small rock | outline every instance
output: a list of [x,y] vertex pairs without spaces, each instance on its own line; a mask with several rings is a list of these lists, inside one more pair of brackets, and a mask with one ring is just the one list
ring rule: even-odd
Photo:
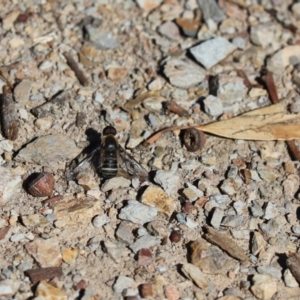
[[205,112],[212,117],[219,116],[224,112],[222,101],[218,98],[212,95],[208,95],[204,101],[203,100]]
[[154,176],[154,181],[162,187],[166,193],[170,196],[173,194],[176,194],[181,181],[180,174],[179,176],[178,172],[172,170],[168,171],[161,170],[157,171],[155,177]]
[[216,157],[215,156],[207,155],[209,154],[204,154],[200,156],[200,161],[204,164],[210,166],[215,166],[217,161]]
[[0,228],[0,245],[4,244],[10,239],[12,232],[12,227],[8,226],[7,226]]
[[53,175],[50,173],[37,173],[37,176],[33,176],[35,177],[31,179],[27,178],[28,183],[28,187],[27,189],[28,193],[35,197],[40,197],[51,196],[53,193],[54,186],[55,184]]
[[289,269],[286,269],[284,273],[284,282],[287,287],[298,287],[299,285],[295,278],[294,277],[291,273]]
[[121,241],[127,245],[132,244],[134,240],[134,237],[129,227],[126,222],[122,221],[119,226],[116,232],[116,237]]
[[158,32],[164,36],[172,40],[176,40],[180,39],[180,34],[179,30],[177,26],[174,22],[170,21],[167,21],[158,27]]
[[15,174],[14,169],[0,166],[1,181],[0,182],[0,206],[4,205],[15,196],[17,195],[18,191],[20,191],[22,184],[22,180],[20,175],[19,174]]
[[201,25],[201,22],[197,20],[184,18],[177,18],[176,21],[177,25],[180,27],[184,34],[185,35],[189,37],[196,37],[199,29]]
[[39,65],[39,69],[42,71],[45,71],[51,68],[52,68],[53,64],[53,62],[46,60],[45,60]]
[[273,295],[277,292],[277,284],[276,280],[269,276],[257,274],[253,276],[253,284],[250,289],[255,296],[260,299],[271,299]]
[[281,279],[282,275],[281,271],[273,267],[267,266],[258,266],[257,268],[257,272],[260,274],[267,275],[276,279]]
[[112,80],[115,81],[119,81],[126,77],[128,72],[129,71],[125,68],[117,67],[111,67],[107,69],[107,77]]
[[15,233],[17,234],[13,234],[10,239],[11,242],[18,242],[24,239],[25,238],[25,234],[21,233]]
[[201,164],[198,160],[192,159],[188,160],[185,160],[182,164],[181,162],[180,167],[184,170],[194,171],[195,170],[201,166]]
[[250,89],[249,94],[250,98],[254,99],[262,96],[266,96],[267,94],[266,90],[265,90],[261,88],[258,88],[254,87]]
[[110,222],[111,219],[105,214],[101,215],[98,215],[93,218],[92,223],[94,227],[98,228],[102,227],[106,224]]
[[237,36],[232,39],[232,44],[236,46],[237,48],[241,50],[245,50],[246,46],[247,48],[248,41],[247,39],[240,36]]
[[150,283],[144,283],[139,286],[140,288],[141,295],[142,297],[148,299],[146,298],[151,298],[155,295],[153,287],[154,286]]
[[97,90],[93,95],[93,100],[98,103],[103,104],[103,103],[105,100],[105,99],[101,93],[99,93],[101,92]]
[[145,248],[151,248],[151,247],[159,245],[161,241],[160,238],[148,235],[145,235],[139,238],[132,244],[128,247],[135,253],[137,253],[140,249]]
[[264,215],[264,211],[263,211],[262,207],[255,202],[253,202],[252,207],[251,205],[250,209],[252,216],[256,217],[260,217]]
[[163,213],[167,216],[170,217],[176,208],[176,204],[174,200],[170,197],[159,187],[152,185],[154,186],[149,186],[145,191],[142,196],[141,201],[144,204],[156,207],[158,211]]
[[245,229],[243,230],[231,229],[230,231],[232,235],[235,239],[242,239],[249,240],[250,238],[250,231]]
[[69,248],[63,248],[61,251],[63,261],[68,264],[71,264],[75,262],[78,256],[79,251],[78,248],[71,249]]
[[273,169],[266,167],[261,166],[261,167],[258,168],[257,171],[261,179],[265,181],[270,182],[276,180],[279,176],[280,178],[280,173],[275,169]]
[[47,116],[43,118],[39,118],[35,121],[35,125],[38,129],[43,130],[48,130],[52,127],[53,123],[53,120],[51,116]]
[[260,224],[260,227],[263,232],[269,237],[275,237],[276,235],[280,230],[282,226],[283,225],[276,220],[276,219],[272,219],[265,223]]
[[48,164],[52,164],[56,162],[60,162],[69,161],[76,157],[82,150],[76,146],[73,140],[64,135],[52,134],[40,137],[28,144],[25,148],[21,149],[16,157],[17,161],[25,162],[29,162],[43,165]]
[[14,25],[14,23],[17,19],[20,14],[20,10],[18,9],[16,9],[8,13],[4,16],[3,15],[2,22],[2,28],[6,31],[8,31],[12,29]]
[[145,266],[150,264],[153,260],[153,255],[150,249],[144,248],[143,248],[139,250],[138,255],[138,264],[141,265]]
[[191,54],[194,56],[197,61],[207,69],[209,69],[218,63],[225,58],[236,49],[236,46],[227,41],[225,38],[221,37],[218,37],[211,39],[191,48],[190,49]]
[[268,202],[265,209],[264,215],[264,219],[269,220],[274,218],[278,215],[278,211],[276,207],[273,203],[269,202]]
[[41,267],[49,267],[58,266],[62,263],[62,258],[59,245],[57,238],[52,238],[45,240],[41,239],[37,239],[32,242],[25,245],[25,247],[29,254],[34,257],[34,258]]
[[229,216],[225,216],[222,222],[222,226],[231,227],[233,228],[238,227],[244,223],[244,217],[240,215],[233,215],[235,216],[230,215]]
[[197,228],[199,225],[199,224],[188,217],[186,217],[186,221],[185,224],[188,228],[193,229]]
[[[84,173],[80,173],[76,178],[77,180],[77,184],[82,187],[85,191],[93,190],[97,190],[99,187],[98,178],[96,178],[94,173],[90,172],[82,172]],[[105,183],[104,184],[105,186]]]
[[132,222],[132,223],[142,225],[151,221],[155,219],[157,215],[157,208],[139,203],[138,201],[130,200],[129,202],[128,200],[128,205],[121,209],[119,216],[120,219]]
[[136,1],[140,8],[147,12],[149,12],[157,7],[161,4],[162,0],[138,0]]
[[214,0],[197,0],[199,6],[203,15],[203,19],[204,19],[206,23],[210,20],[214,20],[217,24],[222,21],[225,17],[225,15],[218,5]]
[[253,43],[264,48],[266,47],[274,41],[274,24],[268,23],[260,23],[260,24],[252,26],[251,25],[250,32],[250,38]]
[[210,92],[217,97],[222,101],[223,105],[233,105],[243,100],[246,94],[247,90],[241,77],[237,77],[225,74],[218,74],[212,81],[212,83],[210,88]]
[[12,151],[14,147],[13,145],[13,141],[7,139],[5,140],[0,141],[0,149],[1,149],[6,152],[10,152]]
[[217,229],[219,229],[221,222],[224,216],[224,211],[222,209],[216,208],[215,208],[210,222],[213,227]]
[[202,289],[206,289],[208,286],[205,276],[200,270],[200,269],[192,264],[188,263],[184,263],[182,266],[181,270],[186,277],[195,283],[198,287]]
[[25,79],[18,83],[17,85],[14,89],[14,97],[16,102],[22,104],[20,105],[25,105],[29,100],[31,90],[32,86],[32,81],[27,79]]
[[203,81],[205,77],[205,70],[195,64],[182,60],[175,58],[172,59],[167,61],[167,62],[164,66],[164,73],[165,75],[173,86],[185,89],[193,86]]
[[266,247],[267,243],[264,239],[261,233],[256,231],[255,231],[252,238],[251,245],[251,253],[254,255],[256,255],[260,253],[260,251]]
[[105,250],[107,253],[115,263],[120,264],[122,261],[124,257],[128,256],[129,252],[131,252],[127,249],[126,245],[121,242],[106,240],[108,241],[104,241],[104,246]]
[[20,286],[21,282],[17,280],[9,279],[5,279],[7,280],[1,280],[0,283],[0,295],[1,299],[13,299],[13,297],[17,292]]
[[176,287],[173,285],[169,284],[164,287],[164,291],[165,295],[168,300],[178,300],[180,298],[180,294]]
[[67,296],[66,293],[58,288],[51,285],[45,281],[41,281],[38,285],[36,289],[35,294],[36,297],[32,299],[41,300],[41,299],[45,300],[49,300],[51,299],[60,300],[67,300]]
[[129,187],[131,183],[131,181],[130,180],[123,177],[113,177],[113,178],[106,180],[102,186],[101,189],[103,192],[107,192],[114,189],[125,188]]
[[237,191],[239,187],[238,183],[234,180],[230,178],[226,179],[225,179],[220,187],[221,191],[227,194],[228,195],[234,195]]

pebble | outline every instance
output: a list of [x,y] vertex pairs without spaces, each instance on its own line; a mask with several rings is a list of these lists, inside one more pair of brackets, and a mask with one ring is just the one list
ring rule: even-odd
[[207,114],[213,117],[216,117],[221,115],[222,113],[223,115],[224,110],[222,102],[219,98],[212,95],[208,95],[210,96],[206,97],[204,101],[203,100],[204,105],[204,109]]
[[128,256],[130,252],[124,243],[118,241],[114,241],[108,240],[103,242],[105,250],[110,257],[115,263],[120,264],[123,260],[124,257]]
[[61,251],[63,261],[68,264],[73,264],[76,260],[78,256],[79,251],[78,248],[70,249],[72,248],[62,248]]
[[35,125],[38,129],[43,130],[48,130],[52,127],[53,123],[53,120],[51,116],[47,116],[43,118],[39,118],[35,121]]
[[199,0],[197,1],[203,15],[203,18],[207,24],[207,21],[211,19],[215,21],[217,24],[221,22],[225,17],[223,10],[221,10],[217,3],[213,0]]
[[180,164],[180,167],[184,170],[194,171],[195,170],[201,166],[201,164],[198,160],[194,159],[189,159],[191,160],[186,160]]
[[103,192],[107,192],[111,190],[122,188],[126,188],[130,186],[131,182],[130,180],[123,177],[113,177],[113,178],[106,180],[102,186],[101,189]]
[[181,270],[184,275],[189,279],[195,283],[200,289],[205,289],[208,287],[208,283],[205,276],[198,267],[197,267],[192,264],[188,263],[184,263],[182,266]]
[[276,219],[272,219],[265,223],[260,224],[260,227],[263,232],[269,237],[275,237],[280,230],[282,226],[283,225],[276,220]]
[[229,216],[225,216],[223,220],[222,221],[222,226],[231,227],[233,228],[241,226],[244,223],[245,219],[243,216],[239,215],[233,215],[235,216],[230,215]]
[[158,32],[164,36],[172,40],[179,40],[180,38],[180,32],[177,25],[173,22],[171,21],[167,21],[158,27]]
[[143,248],[138,251],[138,265],[143,266],[149,265],[153,260],[153,254],[150,249],[144,248]]
[[249,94],[250,98],[254,99],[262,96],[266,96],[267,94],[266,90],[265,90],[261,88],[258,88],[254,87],[250,89]]
[[76,146],[73,140],[65,135],[53,134],[40,137],[28,144],[25,148],[21,149],[16,157],[17,161],[34,163],[42,165],[47,164],[52,164],[56,162],[60,162],[69,161],[73,159],[81,153],[81,149]]
[[199,224],[191,219],[192,218],[186,217],[185,225],[189,228],[192,229],[196,229],[199,225]]
[[220,187],[221,191],[225,193],[226,194],[231,196],[235,194],[239,188],[239,184],[234,180],[230,178],[224,180]]
[[39,238],[37,239],[36,239],[32,242],[25,245],[25,247],[27,251],[37,262],[41,267],[47,267],[60,266],[61,262],[62,262],[62,258],[60,250],[60,246],[57,238],[52,238],[45,240]]
[[165,295],[168,300],[178,300],[180,298],[180,294],[176,287],[174,285],[170,284],[169,284],[165,286],[164,287],[164,291]]
[[294,277],[291,273],[289,269],[286,269],[284,273],[283,279],[286,286],[289,287],[298,287],[299,285],[295,278]]
[[163,71],[165,75],[169,80],[172,85],[179,88],[186,89],[202,82],[205,78],[206,74],[205,70],[195,64],[176,58],[168,60],[164,66],[164,71]]
[[145,248],[150,248],[154,246],[158,246],[159,245],[161,241],[160,238],[149,235],[146,235],[139,238],[132,244],[128,247],[135,253],[137,253],[140,249]]
[[219,228],[221,224],[221,222],[224,216],[224,212],[223,210],[219,208],[215,208],[210,222],[211,224],[215,229],[219,229]]
[[4,226],[6,227],[1,227],[0,230],[0,245],[4,244],[10,239],[12,232],[12,227],[8,226]]
[[264,211],[260,205],[255,202],[253,202],[252,207],[251,205],[250,209],[252,216],[256,217],[260,217],[264,215]]
[[118,228],[116,231],[116,236],[119,241],[121,241],[127,245],[132,244],[134,240],[134,237],[127,223],[127,222],[122,221],[118,227]]
[[65,292],[58,288],[53,286],[45,281],[40,281],[36,289],[35,294],[36,297],[32,299],[41,300],[41,299],[46,300],[50,299],[53,300],[67,300],[67,296]]
[[267,62],[267,68],[268,70],[273,72],[277,75],[281,76],[285,68],[290,64],[295,65],[300,62],[300,45],[290,45],[292,46],[287,46],[280,50],[275,53]]
[[5,31],[9,31],[9,30],[13,29],[14,25],[14,23],[17,19],[20,14],[20,10],[19,9],[15,9],[8,13],[4,16],[3,15],[2,22],[2,27]]
[[245,47],[246,49],[248,43],[247,39],[240,36],[237,36],[232,39],[232,44],[236,46],[237,48],[241,50],[245,50]]
[[92,223],[95,228],[100,228],[104,226],[105,224],[109,223],[111,219],[105,214],[103,215],[98,215],[93,218]]
[[270,182],[275,181],[279,176],[280,178],[280,174],[276,169],[272,169],[267,167],[260,166],[257,170],[258,173],[261,179],[265,181]]
[[251,245],[251,253],[254,255],[256,255],[260,253],[260,251],[266,247],[267,243],[261,233],[257,231],[255,231],[252,238]]
[[17,234],[13,234],[10,239],[11,242],[18,242],[24,239],[25,239],[25,234],[21,233],[15,233]]
[[265,48],[274,41],[274,24],[270,23],[262,23],[250,27],[250,38],[253,44],[260,46],[264,47]]
[[115,39],[113,37],[112,33],[108,33],[104,32],[93,26],[89,24],[88,24],[83,28],[85,28],[86,34],[86,38],[91,42],[92,42],[95,47],[99,50],[104,50],[116,48],[119,44],[119,42]]
[[4,206],[7,202],[15,197],[20,190],[22,186],[22,179],[20,175],[15,173],[13,168],[4,167],[0,166],[1,181],[0,182],[0,206]]
[[101,92],[97,90],[93,95],[93,99],[96,103],[103,104],[103,103],[105,100],[105,99],[101,93]]
[[32,86],[32,81],[27,79],[25,79],[18,83],[17,85],[14,89],[14,97],[16,102],[22,104],[20,105],[25,105],[29,100],[31,90]]
[[26,122],[28,119],[28,113],[26,109],[19,109],[18,111],[21,119],[25,120]]
[[232,235],[235,239],[242,239],[249,240],[250,238],[250,230],[244,229],[243,230],[231,229],[230,231]]
[[125,68],[124,68],[117,66],[112,66],[107,69],[107,78],[108,78],[114,81],[120,81],[126,77],[128,72],[129,71]]
[[6,152],[10,152],[12,151],[14,147],[13,145],[13,141],[9,140],[4,140],[0,141],[0,149]]
[[51,68],[52,68],[53,64],[53,62],[46,60],[45,60],[39,65],[39,69],[42,71],[45,71]]
[[207,69],[209,69],[220,62],[236,49],[236,46],[226,40],[225,38],[221,37],[218,37],[211,39],[189,49],[191,53],[197,61]]
[[282,275],[282,272],[276,268],[268,266],[258,266],[257,268],[257,272],[260,274],[267,275],[276,279],[281,279]]
[[177,24],[181,29],[185,36],[192,37],[196,37],[199,29],[201,25],[201,22],[197,20],[185,18],[177,18],[176,21]]
[[148,12],[152,11],[154,9],[160,5],[162,1],[163,0],[138,0],[136,1],[140,8],[145,11]]
[[257,274],[253,276],[253,284],[250,288],[252,292],[257,298],[267,300],[267,299],[271,299],[273,295],[277,292],[277,284],[276,280],[271,277],[266,275]]
[[274,218],[278,215],[278,211],[276,207],[272,202],[268,202],[265,209],[264,214],[264,219],[269,220]]
[[182,192],[185,197],[190,201],[194,201],[198,199],[198,198],[203,196],[203,192],[196,188],[195,186],[191,185],[190,187],[183,189],[183,191]]
[[247,90],[245,86],[242,78],[225,74],[219,74],[213,80],[210,88],[210,92],[217,97],[222,101],[223,105],[233,105],[243,100],[246,94]]
[[157,214],[157,208],[139,203],[139,202],[134,200],[130,200],[129,202],[128,200],[128,205],[121,209],[119,216],[119,218],[123,220],[133,222],[131,223],[142,225],[146,223],[150,222],[156,218]]
[[147,188],[143,194],[141,200],[142,203],[147,205],[156,207],[158,211],[164,214],[168,217],[170,217],[176,208],[176,203],[174,199],[170,197],[159,187],[152,185]]
[[162,170],[158,170],[155,175],[154,180],[155,182],[161,186],[166,193],[170,196],[173,194],[176,194],[180,185],[181,179],[181,178],[177,171],[170,170],[168,171]]
[[0,295],[1,299],[12,299],[13,297],[17,292],[21,284],[21,282],[17,280],[13,279],[6,279],[0,281]]

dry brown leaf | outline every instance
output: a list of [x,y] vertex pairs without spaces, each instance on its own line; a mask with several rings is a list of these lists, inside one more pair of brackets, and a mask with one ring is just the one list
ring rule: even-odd
[[299,118],[300,114],[289,114],[286,109],[287,105],[287,101],[283,101],[273,105],[248,112],[233,118],[204,125],[194,126],[173,126],[163,129],[152,136],[145,142],[145,146],[154,142],[165,132],[173,130],[182,130],[190,128],[195,128],[202,131],[223,137],[235,139],[254,140],[287,140],[300,139],[300,123],[292,124],[285,124],[285,122],[294,120]]

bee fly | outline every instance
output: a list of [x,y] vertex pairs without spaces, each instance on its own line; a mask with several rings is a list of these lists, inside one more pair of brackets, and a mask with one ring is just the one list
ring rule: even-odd
[[93,155],[100,150],[100,168],[101,174],[104,179],[108,179],[119,175],[123,175],[127,174],[131,176],[139,177],[144,180],[148,178],[148,173],[132,156],[128,154],[122,146],[120,146],[115,136],[117,132],[115,128],[111,126],[107,126],[103,131],[101,145],[95,149],[82,160],[75,168],[72,173],[76,173],[81,166],[86,162],[92,159]]

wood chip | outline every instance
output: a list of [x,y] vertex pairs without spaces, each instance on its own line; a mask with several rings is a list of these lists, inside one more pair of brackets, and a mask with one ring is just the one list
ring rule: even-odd
[[189,117],[189,115],[188,111],[183,108],[174,101],[172,100],[166,102],[166,106],[169,111],[174,113],[180,116]]
[[46,267],[48,268],[30,269],[25,271],[25,273],[30,279],[33,284],[34,284],[43,280],[47,280],[52,279],[56,277],[60,277],[63,275],[62,268],[60,267]]
[[239,260],[244,261],[249,261],[249,259],[244,250],[239,246],[229,237],[223,234],[222,234],[210,227],[206,226],[205,228],[207,232],[204,237],[210,242],[221,248],[222,250],[226,252],[232,257]]

